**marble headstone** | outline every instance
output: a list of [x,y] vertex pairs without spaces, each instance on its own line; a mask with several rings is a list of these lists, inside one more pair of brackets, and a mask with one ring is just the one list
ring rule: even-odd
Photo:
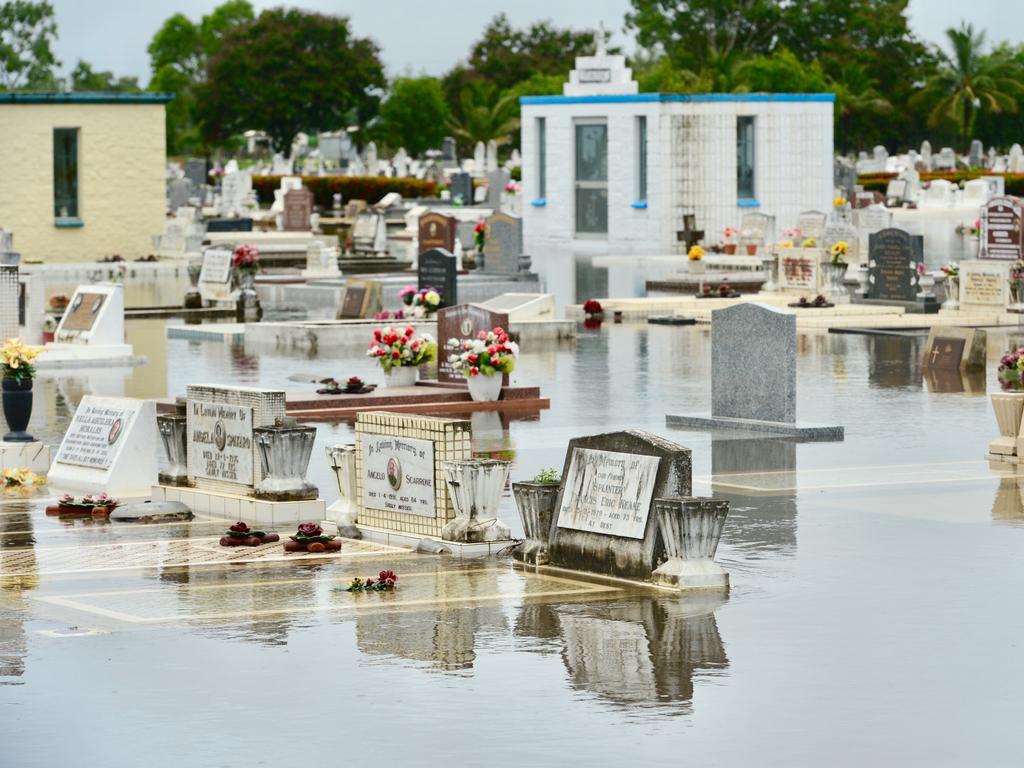
[[761,304],[747,303],[712,311],[712,417],[787,423],[794,423],[796,419],[796,317]]

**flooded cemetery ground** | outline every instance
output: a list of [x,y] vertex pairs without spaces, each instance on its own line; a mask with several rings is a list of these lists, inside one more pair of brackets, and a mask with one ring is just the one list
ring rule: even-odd
[[[998,354],[1018,339],[1005,331],[990,332],[988,375],[927,376],[921,371],[924,335],[797,335],[798,418],[845,426],[843,443],[797,443],[777,438],[668,429],[665,414],[709,410],[710,334],[707,328],[606,324],[599,330],[581,330],[576,342],[524,350],[512,382],[539,385],[552,406],[534,418],[509,421],[494,413],[472,414],[474,454],[512,459],[513,481],[562,464],[570,438],[621,429],[646,429],[692,449],[694,493],[726,499],[732,504],[717,558],[731,574],[732,592],[671,594],[520,569],[506,557],[461,561],[368,542],[345,542],[340,557],[285,556],[274,546],[226,550],[216,546],[224,524],[204,521],[137,525],[65,520],[45,515],[46,498],[7,496],[0,503],[0,728],[5,765],[224,765],[245,758],[250,765],[289,765],[321,759],[359,764],[578,764],[638,763],[669,754],[697,764],[740,765],[807,763],[934,765],[1015,763],[1017,716],[1024,706],[1023,614],[1016,607],[1024,587],[1024,492],[1017,478],[990,468],[983,456],[997,430],[989,401]],[[299,356],[220,343],[166,339],[164,320],[129,320],[126,340],[149,359],[148,366],[41,374],[31,430],[48,442],[59,441],[83,393],[153,398],[183,394],[187,384],[213,382],[301,390],[295,374],[380,379],[370,359]],[[353,441],[349,423],[319,423],[309,477],[329,503],[337,495],[323,447]],[[354,595],[335,589],[387,567],[399,574],[398,590]],[[522,535],[514,502],[506,491],[499,516]]]

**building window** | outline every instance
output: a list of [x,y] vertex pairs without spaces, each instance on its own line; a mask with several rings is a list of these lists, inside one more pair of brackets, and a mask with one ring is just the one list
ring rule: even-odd
[[750,200],[755,199],[755,130],[754,117],[742,116],[737,118],[737,199],[742,200]]
[[607,156],[608,142],[608,129],[605,123],[588,123],[575,124],[575,153],[576,233],[598,235],[608,233],[608,160]]
[[538,151],[537,156],[537,165],[538,187],[537,198],[540,200],[546,200],[546,118],[536,118]]
[[79,216],[79,172],[78,143],[79,132],[77,128],[55,128],[53,148],[54,172],[54,215],[57,220],[77,220]]
[[638,116],[636,120],[636,144],[637,148],[636,159],[636,182],[635,201],[640,202],[646,202],[647,198],[647,120],[646,116]]

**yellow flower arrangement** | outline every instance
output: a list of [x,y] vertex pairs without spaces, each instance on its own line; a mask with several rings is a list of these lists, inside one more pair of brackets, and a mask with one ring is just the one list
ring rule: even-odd
[[779,248],[793,248],[795,243],[791,240],[786,240],[779,243]]
[[704,257],[705,253],[704,249],[698,245],[692,245],[688,252],[688,257],[690,261],[700,261]]
[[838,208],[845,206],[847,202],[845,198],[840,196],[833,199],[833,206]]
[[22,468],[12,468],[3,469],[0,475],[5,486],[33,486],[43,484],[43,478],[30,470]]
[[817,246],[816,238],[811,237],[807,238],[801,242],[801,248],[813,248]]
[[832,263],[837,264],[846,264],[845,258],[848,252],[848,244],[844,241],[838,241],[832,245],[830,251],[832,258]]
[[35,360],[43,350],[26,344],[19,338],[14,337],[8,339],[0,350],[0,370],[3,378],[12,379],[19,381],[32,378],[35,372],[33,364]]

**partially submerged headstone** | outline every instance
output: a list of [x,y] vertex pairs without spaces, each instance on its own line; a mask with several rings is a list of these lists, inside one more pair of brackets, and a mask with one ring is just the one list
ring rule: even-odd
[[843,440],[844,427],[797,424],[796,419],[796,316],[761,304],[745,303],[712,312],[712,416],[667,416],[668,425],[684,428],[691,427],[703,429],[735,429],[788,435],[810,440]]
[[88,286],[79,286],[73,295],[55,332],[54,341],[46,345],[46,354],[40,357],[38,364],[42,367],[52,367],[94,363],[100,361],[131,361],[133,354],[132,345],[125,343],[124,290],[121,284],[97,284]]
[[232,252],[227,249],[210,248],[203,252],[202,266],[198,282],[199,292],[204,301],[215,302],[233,302],[232,287]]
[[959,371],[984,369],[986,359],[986,333],[984,329],[952,327],[933,327],[929,332],[921,367],[931,370],[948,370]]
[[345,282],[340,304],[336,313],[336,319],[360,319],[371,318],[377,313],[381,311],[382,299],[382,286],[379,281],[371,280],[362,280],[349,278]]
[[105,493],[115,498],[148,496],[152,485],[157,479],[157,441],[154,402],[134,399],[84,396],[74,415],[47,476],[49,486],[58,491],[81,492],[94,494]]

